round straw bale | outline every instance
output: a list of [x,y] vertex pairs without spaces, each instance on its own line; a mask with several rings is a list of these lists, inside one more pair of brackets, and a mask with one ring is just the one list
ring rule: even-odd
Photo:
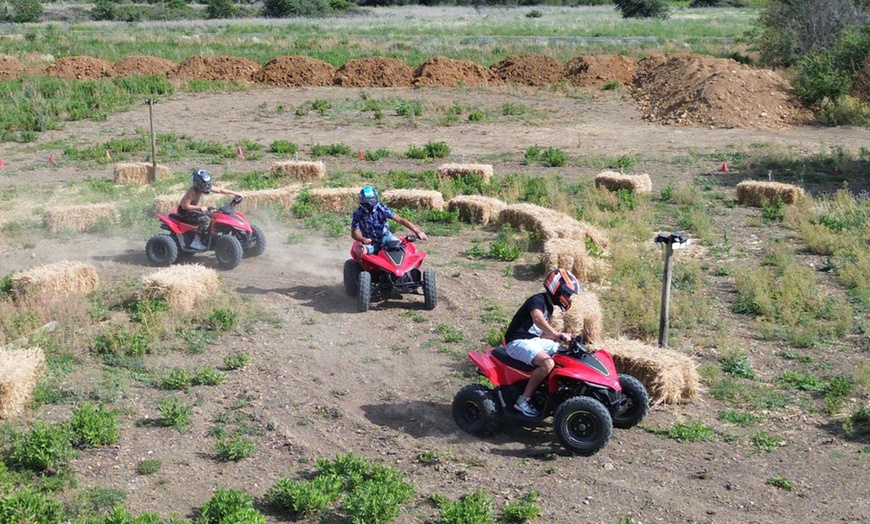
[[803,188],[789,184],[775,182],[761,181],[752,181],[746,180],[737,184],[737,200],[739,204],[745,204],[757,207],[763,207],[765,203],[771,203],[780,198],[784,204],[794,204],[805,194]]
[[628,175],[619,173],[612,171],[605,171],[597,174],[594,178],[594,185],[598,188],[604,188],[612,192],[624,189],[636,194],[647,194],[652,192],[652,186],[650,176],[646,173],[638,175]]
[[272,165],[270,172],[272,176],[287,177],[295,180],[310,181],[321,179],[325,177],[325,169],[323,161],[288,161],[284,162],[277,162]]
[[142,287],[140,293],[143,299],[165,300],[173,312],[180,313],[192,312],[201,303],[217,293],[219,285],[219,279],[216,271],[197,264],[181,265],[168,267],[142,277]]
[[493,167],[489,164],[443,164],[436,169],[436,176],[444,178],[460,179],[466,177],[472,177],[479,178],[485,184],[489,183],[493,175]]
[[57,207],[50,208],[43,213],[43,225],[46,230],[53,233],[58,233],[63,231],[80,232],[91,232],[97,230],[106,225],[117,223],[120,218],[120,213],[116,205],[111,203],[97,204]]
[[8,419],[22,412],[46,368],[44,354],[41,348],[34,347],[30,348],[0,348],[0,419]]
[[450,211],[458,211],[460,220],[471,223],[485,225],[497,221],[501,212],[507,207],[505,203],[495,198],[488,197],[477,195],[459,195],[449,200],[446,208]]
[[158,179],[172,178],[173,174],[169,168],[161,165],[157,165],[157,170],[155,174],[151,163],[140,162],[138,163],[116,163],[114,166],[114,184],[147,185]]
[[605,339],[603,345],[613,357],[618,371],[636,377],[645,385],[655,403],[674,403],[685,402],[699,395],[700,382],[697,372],[697,363],[690,357],[675,350],[653,346],[639,341],[623,338]]
[[318,188],[309,190],[308,194],[309,200],[313,206],[324,212],[337,213],[353,211],[358,205],[359,201],[358,199],[359,189],[355,188]]
[[48,301],[75,295],[86,295],[96,290],[99,284],[99,275],[93,266],[77,261],[63,261],[57,263],[34,267],[12,276],[11,285],[13,296],[16,300],[23,300]]
[[396,189],[385,191],[382,196],[385,204],[392,208],[409,208],[421,210],[441,210],[445,209],[445,202],[441,193],[433,190]]

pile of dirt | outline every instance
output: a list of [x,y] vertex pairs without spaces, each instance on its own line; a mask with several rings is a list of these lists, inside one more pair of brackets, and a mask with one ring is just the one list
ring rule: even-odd
[[305,56],[293,55],[295,56],[281,56],[272,58],[259,72],[254,79],[258,82],[265,83],[270,85],[288,87],[315,86],[331,86],[337,69],[329,63]]
[[123,58],[114,64],[115,75],[120,77],[135,76],[165,75],[169,75],[176,69],[176,64],[169,60],[152,56],[136,55],[131,55]]
[[28,68],[18,60],[16,58],[9,56],[0,56],[0,80],[11,79],[15,79],[20,77],[28,72]]
[[344,87],[411,87],[415,70],[401,60],[382,57],[372,57],[370,58],[349,60],[336,72],[334,80],[336,85]]
[[504,81],[532,86],[543,86],[558,83],[564,79],[563,73],[564,67],[557,59],[544,55],[538,54],[534,55],[524,55],[508,57],[490,67],[491,71]]
[[608,82],[617,81],[626,86],[631,85],[637,69],[637,61],[628,57],[616,55],[603,55],[599,56],[583,56],[574,58],[565,64],[564,77],[574,85],[580,87],[601,87]]
[[419,87],[441,87],[474,86],[503,85],[504,81],[488,69],[474,62],[459,60],[455,60],[441,56],[436,56],[426,61],[416,69],[414,84]]
[[639,62],[633,85],[633,95],[645,119],[662,124],[684,126],[707,126],[713,128],[766,128],[773,129],[807,123],[812,120],[812,114],[802,106],[789,84],[775,72],[767,70],[757,70],[732,60],[695,55],[649,56]]
[[173,72],[173,78],[184,80],[227,81],[242,81],[253,82],[255,77],[261,68],[258,64],[248,59],[231,56],[192,56],[182,61]]
[[59,59],[52,64],[48,65],[43,71],[46,76],[65,79],[96,79],[114,77],[114,63],[88,56],[73,56]]

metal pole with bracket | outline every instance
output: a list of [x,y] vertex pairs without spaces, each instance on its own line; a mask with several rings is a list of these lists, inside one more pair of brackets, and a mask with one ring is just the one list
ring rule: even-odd
[[658,346],[663,348],[667,347],[669,323],[669,305],[672,274],[672,257],[674,249],[681,249],[688,245],[689,239],[683,237],[682,232],[674,232],[669,235],[665,234],[661,234],[657,235],[654,241],[658,246],[664,248],[664,265],[660,320]]
[[153,100],[149,97],[146,101],[149,108],[150,135],[151,143],[152,173],[151,171],[152,180],[157,180],[156,142],[156,138],[154,130],[153,113]]

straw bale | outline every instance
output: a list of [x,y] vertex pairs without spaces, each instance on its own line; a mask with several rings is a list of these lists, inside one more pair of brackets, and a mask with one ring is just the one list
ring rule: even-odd
[[302,181],[311,181],[321,179],[325,177],[325,169],[323,161],[288,161],[284,162],[277,162],[272,165],[270,172],[272,176],[285,177]]
[[12,293],[16,300],[25,299],[38,301],[43,300],[51,300],[76,295],[86,295],[96,290],[99,284],[99,275],[93,266],[77,261],[63,261],[57,263],[34,267],[12,276]]
[[0,348],[0,419],[8,419],[23,411],[33,391],[46,369],[44,353],[41,348],[34,347],[32,348]]
[[43,213],[43,225],[46,230],[53,233],[58,233],[63,231],[80,232],[89,232],[97,230],[101,225],[117,223],[120,217],[120,213],[116,205],[112,203],[81,205],[50,208]]
[[501,212],[507,207],[505,203],[495,198],[488,197],[477,195],[459,195],[449,200],[446,208],[450,211],[458,210],[460,220],[472,223],[484,225],[497,221]]
[[309,200],[316,208],[324,212],[339,213],[352,211],[358,206],[359,198],[359,189],[355,188],[319,188],[308,191]]
[[142,277],[142,284],[141,295],[143,299],[165,300],[173,312],[182,313],[193,311],[200,303],[216,294],[219,286],[218,273],[214,270],[197,264],[172,266],[165,268]]
[[480,178],[484,184],[489,183],[493,175],[493,167],[489,164],[444,164],[436,169],[436,176],[446,178],[451,178],[456,179],[468,176]]
[[300,185],[293,185],[275,189],[247,191],[243,194],[243,200],[239,208],[246,211],[259,209],[265,207],[269,207],[278,206],[288,211],[294,205],[300,191]]
[[602,313],[597,295],[591,292],[584,291],[574,296],[571,308],[564,312],[559,308],[555,308],[550,322],[556,330],[580,335],[584,343],[591,347],[599,347],[603,342],[603,328]]
[[594,178],[594,184],[596,188],[604,188],[612,192],[624,189],[637,194],[647,194],[652,192],[652,186],[650,176],[646,173],[638,175],[628,175],[619,173],[612,171],[605,171],[597,174]]
[[584,242],[576,240],[555,238],[546,241],[543,246],[544,254],[543,258],[544,270],[548,271],[557,268],[562,268],[570,271],[582,282],[588,282],[596,267],[592,258],[589,254]]
[[685,402],[699,395],[700,381],[697,371],[697,363],[689,356],[674,350],[653,346],[639,341],[622,338],[604,340],[604,347],[613,357],[618,371],[638,378],[646,387],[655,403],[676,403]]
[[804,194],[803,188],[789,184],[774,182],[745,180],[737,184],[737,201],[741,204],[747,204],[756,207],[763,207],[766,202],[775,202],[778,196],[784,204],[795,204]]
[[385,204],[392,208],[407,208],[429,210],[442,210],[446,208],[442,193],[432,190],[395,189],[383,192],[383,200]]
[[157,167],[156,176],[152,172],[153,165],[150,163],[141,162],[137,163],[116,163],[114,166],[114,184],[146,185],[156,180],[161,179],[170,178],[174,175],[169,168],[158,164]]
[[579,221],[563,213],[547,208],[531,204],[523,203],[508,206],[499,214],[498,225],[507,223],[515,227],[539,233],[545,241],[557,238],[580,240],[585,243],[587,238],[602,251],[609,247],[609,240],[604,232],[584,222]]

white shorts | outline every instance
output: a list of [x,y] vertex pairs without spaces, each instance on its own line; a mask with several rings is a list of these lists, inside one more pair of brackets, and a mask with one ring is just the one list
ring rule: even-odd
[[399,240],[397,236],[392,233],[388,233],[378,242],[366,245],[367,244],[361,244],[366,251],[367,254],[373,254],[380,250],[385,243],[390,240]]
[[505,350],[510,357],[530,365],[537,354],[544,352],[551,356],[557,352],[560,346],[558,342],[543,338],[534,338],[530,339],[517,339],[510,342],[505,346]]

